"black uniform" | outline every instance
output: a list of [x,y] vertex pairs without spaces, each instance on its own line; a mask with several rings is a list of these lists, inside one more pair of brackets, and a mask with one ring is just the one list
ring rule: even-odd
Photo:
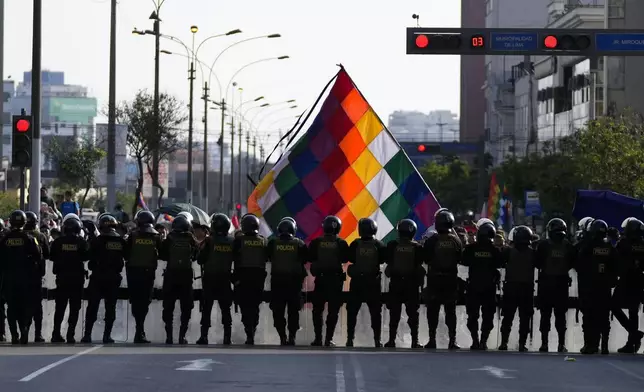
[[325,346],[331,346],[337,323],[342,302],[343,286],[346,279],[346,275],[343,270],[343,266],[349,259],[349,247],[346,241],[334,234],[324,234],[323,236],[313,239],[309,245],[309,259],[311,263],[310,270],[315,279],[312,316],[315,336],[312,346],[322,346],[323,315],[325,308],[325,304],[327,304],[326,332],[324,342]]
[[222,324],[224,328],[224,344],[231,344],[231,338],[232,318],[231,309],[233,301],[232,278],[233,252],[233,237],[226,235],[213,235],[206,238],[198,257],[198,262],[201,266],[202,274],[203,305],[201,323],[201,339],[197,342],[200,344],[207,344],[208,331],[211,325],[211,315],[214,302],[217,301],[222,315]]
[[363,303],[367,303],[371,319],[371,325],[374,335],[374,342],[376,347],[381,347],[381,320],[382,316],[381,291],[381,278],[380,265],[385,262],[386,254],[386,248],[380,240],[360,238],[353,241],[349,247],[349,261],[352,265],[347,269],[351,278],[349,290],[350,294],[347,306],[347,347],[352,347],[355,334],[355,329],[358,314]]
[[540,311],[540,331],[542,339],[542,346],[540,351],[548,352],[548,335],[551,328],[551,318],[553,311],[555,318],[555,326],[558,336],[558,352],[565,352],[565,335],[567,327],[567,320],[569,289],[571,281],[569,272],[574,266],[576,256],[574,247],[567,239],[561,238],[560,240],[550,239],[541,241],[537,246],[535,263],[539,271],[538,284],[538,307]]
[[419,348],[418,341],[420,294],[420,289],[424,283],[425,271],[422,266],[423,262],[422,245],[410,239],[391,240],[386,246],[387,250],[385,260],[387,267],[384,272],[390,277],[388,307],[390,311],[389,340],[385,346],[390,347],[395,347],[395,341],[402,311],[402,307],[404,303],[412,339],[412,348]]
[[139,229],[130,234],[126,241],[126,275],[132,314],[136,324],[136,329],[134,343],[149,343],[145,336],[144,325],[151,301],[158,261],[158,253],[161,246],[161,240],[156,232],[150,225]]
[[512,247],[503,250],[503,267],[505,271],[505,280],[503,288],[503,295],[502,312],[503,318],[501,326],[501,341],[500,350],[506,350],[515,315],[518,309],[519,315],[519,351],[527,351],[526,343],[530,331],[532,318],[534,311],[534,286],[536,262],[536,251],[529,245],[515,242]]
[[[304,266],[307,261],[307,248],[303,241],[295,237],[287,235],[283,235],[269,241],[267,248],[268,256],[271,266],[271,290],[270,307],[273,314],[274,326],[278,333],[282,345],[294,345],[297,332],[299,328],[299,311],[301,310],[302,290],[303,281],[306,276],[306,271]],[[288,324],[285,315],[286,310],[288,314]],[[288,325],[288,341],[287,339],[286,330]]]
[[[2,288],[3,277],[3,273],[2,268],[0,262],[0,342],[4,342],[5,340],[6,317],[5,308],[6,302]],[[0,218],[0,240],[3,238],[6,231],[4,227],[4,221]]]
[[167,335],[166,344],[173,344],[173,317],[176,301],[179,300],[181,312],[179,338],[179,344],[187,344],[186,337],[192,310],[194,308],[193,287],[194,276],[193,269],[193,262],[196,258],[198,250],[198,244],[193,234],[188,231],[184,232],[172,231],[161,244],[160,259],[168,262],[164,273],[163,288],[163,306],[162,317]]
[[450,231],[436,234],[426,240],[423,246],[424,250],[424,258],[428,267],[427,276],[427,287],[424,293],[427,306],[427,316],[429,331],[429,341],[425,348],[436,349],[436,333],[440,308],[443,304],[445,315],[445,320],[448,330],[450,342],[450,348],[457,348],[456,341],[456,304],[458,292],[458,264],[461,263],[463,246],[458,236]]
[[[466,246],[463,253],[462,265],[467,266],[469,271],[466,292],[467,327],[472,337],[473,342],[472,349],[487,349],[487,341],[492,330],[496,311],[496,293],[500,278],[499,269],[502,265],[502,251],[490,241],[478,241]],[[479,319],[480,315],[482,319],[479,339]]]
[[52,342],[60,344],[63,340],[61,333],[61,326],[67,307],[69,303],[68,325],[66,339],[68,343],[75,343],[75,331],[82,303],[82,298],[87,272],[83,263],[89,259],[89,247],[86,240],[73,234],[69,234],[58,238],[52,243],[50,255],[53,263],[53,272],[56,276],[56,288],[55,309]]
[[[7,302],[7,317],[12,343],[27,343],[28,334],[32,318],[33,296],[33,277],[37,272],[42,257],[37,241],[30,234],[15,228],[4,235],[0,243],[0,268],[2,279],[2,293]],[[4,329],[4,322],[1,327]]]
[[586,327],[584,331],[584,353],[592,354],[598,351],[600,339],[602,344],[602,351],[608,353],[608,340],[610,329],[611,292],[616,283],[617,275],[617,265],[616,252],[612,245],[604,239],[597,238],[588,241],[580,251],[576,265],[578,274],[580,294],[582,301],[583,313],[586,320]]
[[93,326],[97,319],[97,314],[101,299],[104,299],[105,311],[105,327],[103,337],[103,343],[112,343],[111,332],[116,316],[116,309],[119,288],[122,280],[121,274],[124,267],[124,261],[126,241],[114,230],[101,234],[90,242],[90,251],[88,267],[92,272],[88,288],[89,296],[85,322],[84,342],[91,342],[91,337]]
[[50,260],[50,246],[48,237],[38,230],[29,230],[25,229],[26,232],[32,235],[37,241],[41,251],[42,256],[38,263],[37,268],[33,277],[33,289],[34,291],[32,297],[34,300],[34,304],[32,308],[33,319],[35,335],[34,336],[34,342],[39,343],[45,342],[42,336],[43,306],[42,308],[42,291],[43,279],[46,273],[46,260]]
[[[641,340],[644,335],[639,330],[639,312],[640,304],[644,299],[644,277],[643,273],[644,265],[644,239],[641,238],[625,237],[618,242],[616,248],[618,260],[618,272],[619,280],[614,291],[613,296],[612,314],[628,332],[629,336],[626,345],[618,350],[621,353],[636,353],[641,345]],[[628,309],[628,318],[623,311],[623,309]]]
[[266,264],[268,260],[267,249],[267,241],[262,235],[250,234],[244,234],[234,239],[233,244],[234,275],[235,287],[235,293],[242,315],[242,320],[247,338],[246,343],[250,345],[254,344],[254,338],[257,327],[259,323],[260,304],[262,303],[266,276]]

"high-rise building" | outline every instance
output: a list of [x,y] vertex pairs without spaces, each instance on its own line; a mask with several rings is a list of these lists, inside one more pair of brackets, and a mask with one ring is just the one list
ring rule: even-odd
[[[483,137],[484,132],[485,95],[481,87],[485,82],[485,59],[483,56],[466,55],[461,56],[460,93],[460,140],[463,142],[478,142]],[[486,17],[486,4],[480,0],[461,0],[461,27],[466,28],[470,28],[485,27]]]
[[432,111],[427,114],[416,111],[396,111],[389,115],[388,124],[388,128],[396,139],[403,142],[411,142],[415,141],[424,142],[451,142],[459,140],[459,120],[457,115],[448,110],[437,110]]

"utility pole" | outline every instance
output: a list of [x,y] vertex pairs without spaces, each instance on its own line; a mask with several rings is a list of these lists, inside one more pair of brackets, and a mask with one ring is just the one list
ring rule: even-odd
[[[257,164],[258,157],[257,153],[257,149],[258,145],[256,136],[254,136],[253,139],[252,145],[253,151],[253,155],[251,176],[256,176],[258,171]],[[256,180],[258,180],[257,177]]]
[[116,37],[117,15],[117,0],[111,0],[110,46],[109,81],[108,119],[107,160],[107,211],[113,211],[116,203],[116,179],[115,175],[116,161],[116,131],[115,127],[116,117],[116,58]]
[[208,148],[208,112],[209,94],[208,83],[204,82],[203,92],[204,108],[204,115],[203,119],[204,129],[204,149],[203,168],[202,205],[202,209],[209,215],[208,200],[208,165],[209,161]]
[[[247,176],[251,174],[250,167],[250,158],[251,146],[250,129],[246,134],[246,167],[245,171],[247,175]],[[246,191],[244,197],[245,200],[251,194],[252,190],[250,186],[250,181],[246,180],[246,188],[245,186]]]
[[194,61],[191,61],[189,71],[189,114],[188,135],[187,180],[187,193],[186,197],[187,203],[192,204],[193,202],[193,161],[193,118],[194,84],[195,76]]
[[[4,85],[4,15],[4,0],[0,0],[0,81],[3,85],[2,90],[3,97],[0,100],[0,116],[3,116],[0,119],[0,166],[1,166],[3,161],[4,153],[4,142],[3,138],[4,130]],[[5,172],[4,190],[6,188],[7,180]],[[0,167],[1,172],[4,168]]]
[[231,115],[231,121],[230,125],[231,125],[230,131],[231,139],[230,149],[231,155],[231,160],[230,169],[231,167],[230,176],[230,205],[234,207],[235,201],[235,189],[234,178],[235,168],[234,145],[235,134],[234,123],[234,115]]
[[239,200],[241,203],[243,199],[243,195],[242,191],[243,187],[243,183],[242,157],[242,125],[241,120],[238,123],[238,180],[238,194]]
[[[154,18],[155,51],[154,90],[153,112],[156,135],[153,145],[152,164],[154,173],[152,173],[158,181],[158,176],[160,161],[159,151],[160,145],[159,135],[160,123],[160,57],[160,14],[159,16],[160,6],[157,6],[155,13],[153,13],[152,18]],[[159,207],[158,199],[158,189],[154,186],[152,186],[152,198],[153,202],[149,205]]]
[[225,148],[224,144],[225,126],[225,121],[226,103],[225,98],[222,97],[220,105],[221,113],[221,128],[219,140],[220,144],[220,154],[219,177],[219,209],[225,209],[224,196],[224,182],[225,178],[224,173],[224,158]]
[[33,134],[32,151],[32,165],[30,177],[29,198],[30,210],[34,212],[39,218],[40,214],[40,198],[41,176],[41,100],[42,59],[41,57],[42,51],[42,0],[33,0],[33,23],[32,64],[31,109]]

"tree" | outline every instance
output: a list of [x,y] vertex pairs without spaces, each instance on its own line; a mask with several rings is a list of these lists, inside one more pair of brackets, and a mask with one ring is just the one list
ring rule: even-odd
[[6,192],[2,192],[0,195],[0,217],[6,219],[8,218],[11,213],[19,208],[19,201],[16,195]]
[[75,139],[71,142],[63,142],[57,138],[52,139],[47,149],[47,155],[51,160],[56,171],[60,182],[74,189],[80,189],[85,191],[79,204],[83,206],[90,190],[95,185],[96,179],[96,172],[102,159],[106,156],[106,152],[102,149],[98,147],[91,137],[87,136],[77,140]]
[[455,156],[450,162],[446,158],[442,163],[432,162],[421,168],[420,172],[430,188],[441,204],[448,207],[455,213],[460,214],[472,209],[476,206],[477,186],[477,178],[472,175],[472,170],[467,162],[459,160]]
[[[153,165],[152,159],[154,149],[158,147],[159,161],[166,159],[173,153],[183,146],[179,126],[188,119],[184,109],[184,105],[173,96],[163,93],[159,96],[159,123],[157,128],[154,113],[154,96],[145,90],[140,90],[131,102],[122,102],[117,107],[116,113],[117,123],[128,125],[127,144],[130,156],[136,160],[138,168],[138,177],[135,195],[142,192],[145,169],[150,176],[154,186],[159,189],[159,197],[156,205],[161,205],[165,190],[161,185],[158,178],[159,170],[158,165]],[[136,205],[134,201],[131,212],[136,212]]]

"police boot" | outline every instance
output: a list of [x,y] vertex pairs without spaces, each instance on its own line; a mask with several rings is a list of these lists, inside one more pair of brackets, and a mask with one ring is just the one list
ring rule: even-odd
[[143,328],[141,326],[137,325],[136,327],[134,339],[134,343],[137,344],[149,344],[150,342],[151,341],[147,340],[146,335]]
[[527,337],[528,337],[527,333],[520,333],[519,336],[519,352],[527,352],[528,350],[527,345],[526,347]]
[[483,351],[485,351],[488,349],[487,342],[489,338],[490,331],[482,331],[481,334],[479,349]]
[[93,325],[86,322],[85,329],[82,339],[81,337],[81,343],[88,344],[90,344],[92,341],[92,333]]
[[[6,342],[6,340],[4,332],[0,332],[0,342]],[[4,323],[3,322],[1,327],[0,325],[0,328],[3,328],[4,327]]]
[[187,345],[188,343],[186,336],[188,329],[188,325],[184,324],[181,324],[180,326],[179,337],[179,344],[183,345]]
[[197,341],[196,344],[199,345],[208,345],[208,337],[209,327],[206,327],[202,326],[201,329],[201,333],[200,337]]
[[76,343],[74,330],[70,328],[67,333],[66,336],[66,340],[67,344],[74,344]]
[[601,354],[604,355],[608,355],[609,353],[608,343],[609,339],[609,335],[608,333],[604,333],[601,337]]
[[34,335],[34,342],[37,343],[43,343],[46,341],[45,340],[42,336],[42,319],[37,318],[34,323],[35,334]]
[[173,328],[172,324],[166,324],[165,329],[166,335],[166,339],[165,343],[169,345],[172,345],[173,343]]
[[411,329],[410,327],[411,341],[411,348],[413,349],[417,349],[422,348],[422,345],[419,344],[418,337],[418,327],[412,327]]
[[60,325],[55,325],[53,331],[51,341],[51,343],[64,343],[65,341],[60,332]]
[[470,350],[479,350],[480,348],[480,343],[478,333],[478,331],[472,331],[471,333],[472,341],[472,345],[470,346]]
[[287,345],[290,346],[295,346],[296,344],[296,339],[297,331],[293,332],[289,332],[289,336],[287,341]]
[[507,351],[508,349],[509,334],[503,333],[501,339],[501,343],[499,347],[498,348],[499,351]]
[[396,346],[395,342],[397,334],[397,331],[395,330],[391,330],[390,328],[389,335],[389,340],[385,343],[385,347],[388,348],[395,348]]
[[455,332],[450,332],[449,334],[449,338],[448,349],[451,350],[459,350],[460,348],[461,347],[457,345],[456,340]]
[[223,344],[226,345],[231,345],[232,342],[231,337],[231,326],[224,326],[224,333]]
[[113,322],[109,322],[105,324],[105,327],[102,340],[104,344],[112,344],[115,342],[114,341],[111,336],[112,329],[113,327]]
[[542,335],[541,340],[542,341],[541,345],[539,349],[539,352],[548,352],[549,348],[548,332],[544,332]]
[[597,354],[598,352],[599,339],[598,337],[596,338],[594,334],[589,333],[585,333],[584,340],[584,345],[580,351],[580,353],[588,355]]
[[280,341],[280,345],[282,346],[286,346],[287,344],[287,336],[285,330],[282,329],[278,331],[278,333]]
[[565,331],[561,331],[563,332],[558,332],[558,347],[557,351],[560,353],[564,353],[568,351],[566,347],[565,346],[565,342],[566,338]]
[[437,346],[436,341],[436,331],[429,331],[429,339],[428,343],[423,347],[426,349],[436,349]]
[[23,345],[27,345],[28,343],[28,339],[29,329],[28,327],[26,328],[21,328],[20,344]]
[[376,348],[380,348],[382,347],[381,338],[381,332],[380,327],[378,324],[377,328],[373,328],[374,338],[374,347]]
[[332,347],[336,345],[333,339],[334,330],[331,330],[327,329],[325,338],[324,342],[324,346],[327,347]]
[[245,328],[245,332],[247,337],[245,343],[247,345],[254,345],[254,336],[255,332],[254,329],[250,328]]

